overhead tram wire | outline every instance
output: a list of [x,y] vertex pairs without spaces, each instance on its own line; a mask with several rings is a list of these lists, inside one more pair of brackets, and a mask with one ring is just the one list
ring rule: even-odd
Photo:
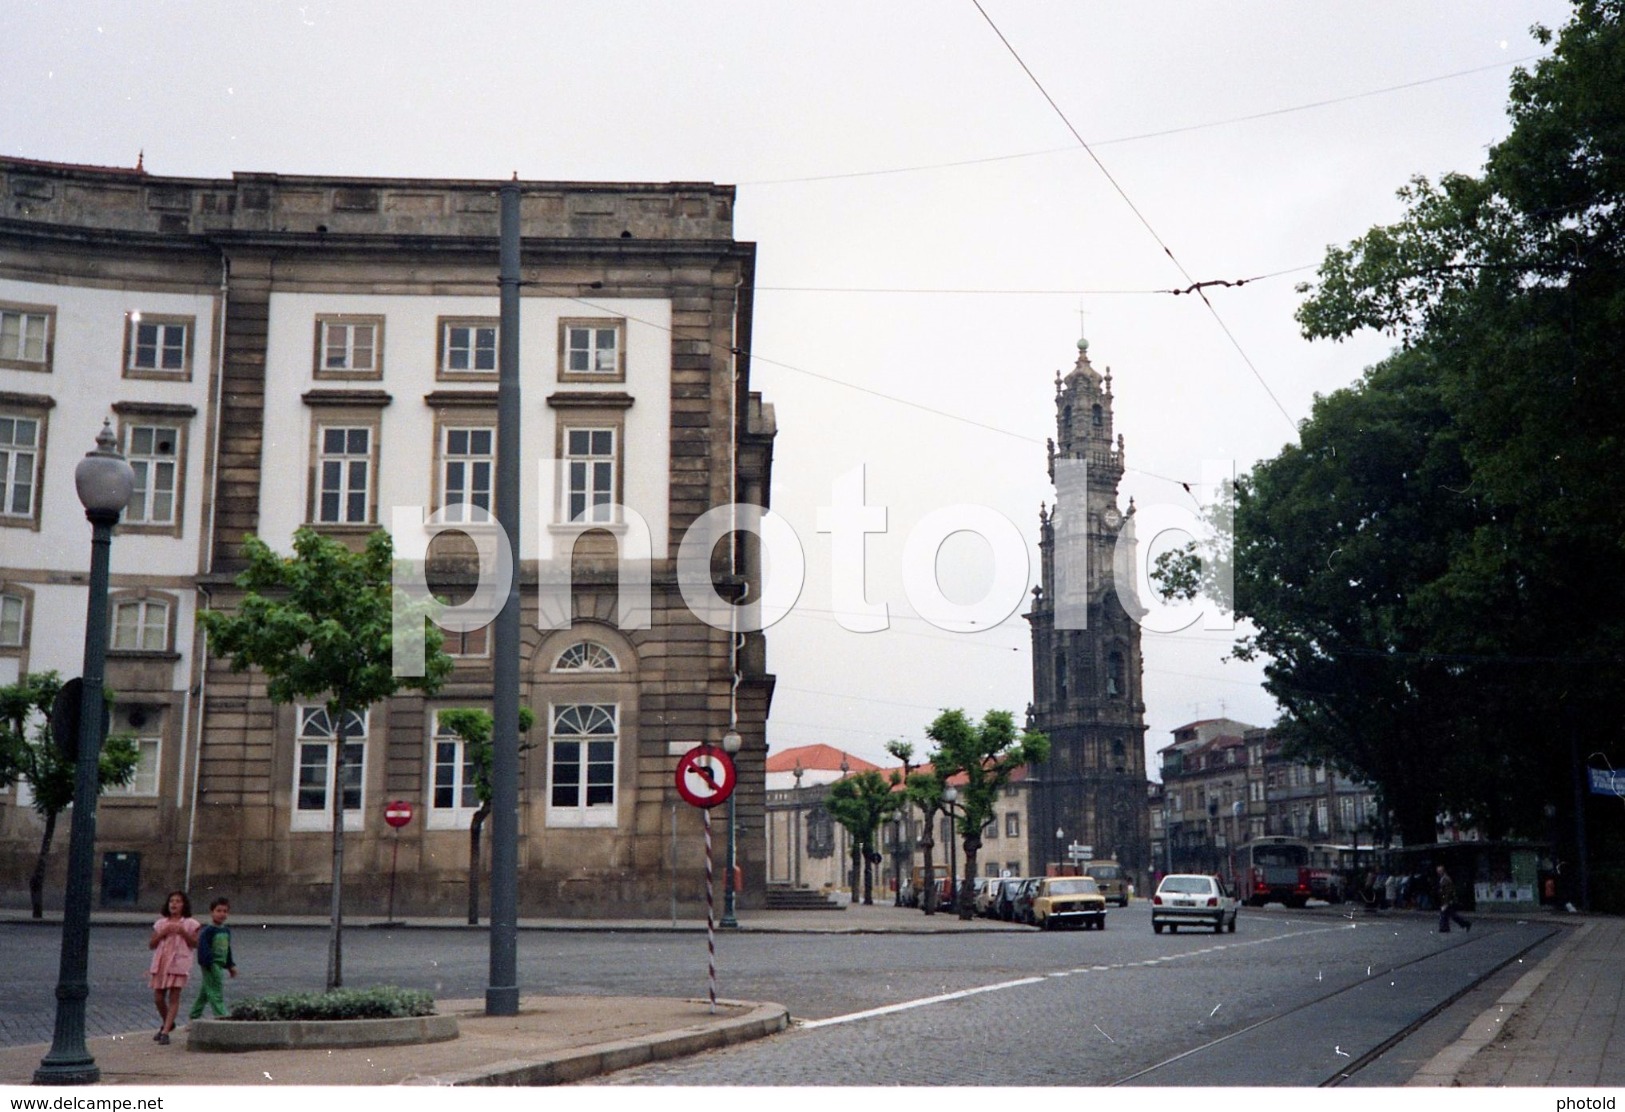
[[[1092,145],[1096,148],[1163,137],[1291,114],[1388,94],[1540,60],[1540,55],[1524,57],[1370,90],[1249,114],[1131,135],[1098,140]],[[1039,150],[906,166],[738,182],[737,186],[765,186],[822,182],[949,169],[1042,157],[1077,151],[1075,145]]]
[[1200,284],[1183,265],[1082,136],[982,6],[980,0],[972,0],[973,4],[1075,139],[1086,152],[1109,183],[1197,294],[1270,399],[1296,434],[1298,425],[1276,395],[1207,296]]
[[[738,354],[745,355],[755,361],[790,371],[958,422],[1036,445],[1045,445],[1044,440],[930,406],[901,396],[890,394],[771,358],[749,349],[738,349]],[[632,315],[621,309],[611,309],[566,290],[532,283],[526,283],[547,293],[597,311],[609,313],[663,332],[676,333],[672,326]],[[1189,491],[1193,483],[1128,465],[1123,470],[1180,486]]]

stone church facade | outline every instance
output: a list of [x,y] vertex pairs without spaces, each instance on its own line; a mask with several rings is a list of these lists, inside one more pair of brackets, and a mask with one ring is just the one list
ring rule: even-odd
[[1074,369],[1056,380],[1057,437],[1049,445],[1049,470],[1058,494],[1056,505],[1040,511],[1041,581],[1028,614],[1033,644],[1033,697],[1027,725],[1049,736],[1052,747],[1048,760],[1029,766],[1029,871],[1041,876],[1051,864],[1065,862],[1070,844],[1090,845],[1096,858],[1115,857],[1144,893],[1151,873],[1149,818],[1146,807],[1145,733],[1139,607],[1133,590],[1134,507],[1118,508],[1118,488],[1124,468],[1124,442],[1113,434],[1111,374],[1098,372],[1090,362],[1087,340],[1080,340]]

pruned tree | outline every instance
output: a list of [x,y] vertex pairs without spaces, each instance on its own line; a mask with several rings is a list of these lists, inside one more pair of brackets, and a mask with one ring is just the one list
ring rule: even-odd
[[[493,796],[491,778],[493,752],[492,735],[494,720],[492,712],[481,708],[458,708],[440,711],[438,720],[441,730],[462,740],[465,772],[464,790],[472,793],[478,805],[470,820],[469,869],[467,920],[469,925],[479,925],[481,858],[481,837],[483,825],[490,814]],[[534,712],[527,706],[520,706],[518,714],[519,732],[528,732],[534,724]],[[533,747],[529,742],[519,746],[521,752]]]
[[974,882],[982,831],[994,814],[998,793],[1018,767],[1046,759],[1050,749],[1049,739],[1042,733],[1017,730],[1012,712],[990,709],[979,722],[973,723],[961,709],[943,711],[925,732],[936,745],[930,763],[943,780],[963,774],[963,786],[958,788],[956,830],[963,840],[965,867],[957,902],[960,919],[972,919]]
[[861,862],[863,882],[862,903],[872,905],[872,879],[875,836],[881,825],[901,804],[887,779],[879,771],[867,770],[846,777],[832,785],[825,801],[825,806],[835,820],[849,832],[853,853],[852,893],[855,901],[858,897],[858,870]]
[[[9,787],[21,781],[29,784],[33,807],[45,821],[40,846],[28,883],[32,918],[42,918],[44,881],[58,818],[75,800],[77,762],[62,753],[51,736],[48,717],[62,684],[56,672],[26,674],[15,684],[0,686],[0,787]],[[135,775],[139,761],[139,749],[132,735],[120,732],[105,737],[98,759],[98,789],[127,785]],[[109,705],[113,702],[113,692],[105,692]]]
[[235,580],[245,593],[235,612],[211,611],[202,615],[214,654],[228,658],[233,672],[256,668],[266,674],[268,695],[277,704],[320,699],[334,730],[332,793],[332,864],[328,988],[342,986],[342,892],[345,836],[345,745],[351,718],[362,715],[373,704],[408,688],[432,694],[450,673],[453,661],[443,652],[441,632],[428,622],[411,622],[410,638],[422,637],[424,668],[420,676],[397,676],[392,666],[395,651],[409,651],[393,637],[397,596],[393,584],[393,546],[388,532],[373,532],[359,553],[306,527],[295,532],[292,557],[280,556],[258,537],[248,536],[243,543],[249,566]]

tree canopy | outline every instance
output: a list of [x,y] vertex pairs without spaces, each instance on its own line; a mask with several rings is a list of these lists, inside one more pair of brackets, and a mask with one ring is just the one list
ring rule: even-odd
[[897,810],[902,801],[892,789],[892,784],[877,771],[869,770],[850,775],[832,784],[824,804],[833,818],[848,831],[853,849],[852,895],[855,902],[858,898],[857,871],[861,854],[864,881],[862,903],[872,904],[872,858],[876,833],[884,822]]
[[[1612,700],[1625,671],[1625,589],[1614,571],[1625,537],[1625,507],[1610,488],[1621,466],[1625,405],[1619,337],[1625,318],[1621,197],[1625,184],[1625,2],[1580,2],[1561,31],[1535,30],[1552,54],[1510,80],[1510,135],[1491,149],[1481,174],[1414,179],[1401,190],[1404,217],[1328,253],[1296,316],[1306,338],[1339,340],[1365,328],[1396,336],[1401,346],[1351,387],[1318,399],[1297,444],[1257,466],[1236,484],[1233,540],[1237,613],[1258,630],[1238,651],[1266,655],[1266,686],[1282,707],[1281,731],[1300,750],[1375,783],[1407,841],[1430,841],[1441,809],[1466,817],[1489,834],[1545,834],[1544,806],[1569,802],[1570,748],[1577,736],[1618,748]],[[1194,557],[1164,567],[1160,582],[1169,593],[1189,593],[1199,578]]]

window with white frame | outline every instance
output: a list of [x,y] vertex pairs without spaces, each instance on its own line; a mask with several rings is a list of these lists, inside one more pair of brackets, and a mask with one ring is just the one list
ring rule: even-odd
[[126,457],[134,473],[135,485],[125,516],[127,524],[169,525],[175,523],[180,439],[181,431],[176,425],[129,425],[126,430]]
[[432,828],[467,828],[479,806],[476,787],[476,771],[465,741],[442,725],[437,710],[431,742],[431,786],[428,825]]
[[316,363],[317,377],[378,377],[382,368],[382,317],[372,317],[318,316]]
[[[291,827],[296,830],[331,830],[331,814],[336,771],[335,750],[337,746],[335,724],[325,707],[298,706],[297,713],[294,798]],[[368,713],[351,711],[347,713],[342,772],[337,773],[344,812],[358,812],[362,809]]]
[[170,607],[166,601],[149,597],[116,601],[113,606],[113,616],[110,646],[113,650],[132,651],[165,651],[168,647],[168,638]]
[[1020,837],[1020,816],[1019,812],[1010,812],[1006,816],[1005,829],[1006,837]]
[[565,502],[566,521],[570,523],[599,523],[612,521],[616,484],[616,430],[612,428],[567,428],[564,435],[566,481]]
[[323,426],[319,432],[317,469],[319,486],[316,502],[316,521],[323,523],[367,523],[370,519],[370,492],[372,431],[371,427]]
[[555,663],[553,670],[557,672],[581,671],[590,672],[619,672],[619,665],[613,654],[605,647],[595,642],[583,641],[572,644],[561,653]]
[[50,370],[51,329],[54,313],[50,308],[0,305],[0,366],[29,370]]
[[469,321],[444,321],[443,326],[441,371],[451,375],[493,373],[497,370],[498,326],[494,323],[484,323]]
[[26,601],[22,595],[10,593],[0,594],[0,648],[19,648],[23,646],[25,625]]
[[461,522],[475,519],[472,507],[491,513],[493,507],[492,498],[495,457],[495,430],[488,427],[445,427],[442,431],[442,489],[445,521]]
[[613,826],[616,822],[616,775],[618,740],[618,704],[561,704],[551,707],[549,739],[549,792],[548,821],[550,825]]
[[561,351],[560,378],[566,380],[577,379],[624,380],[624,322],[616,319],[566,319],[561,322]]
[[40,421],[33,418],[0,414],[0,518],[24,518],[32,520],[35,509],[35,496],[39,458]]
[[113,796],[154,796],[158,794],[159,763],[161,750],[162,718],[160,713],[147,708],[136,707],[125,710],[119,710],[112,725],[114,731],[131,733],[138,751],[138,759],[132,779],[125,785],[105,788],[105,794]]
[[191,318],[155,318],[132,315],[127,334],[126,371],[145,372],[168,376],[184,376],[190,369]]

